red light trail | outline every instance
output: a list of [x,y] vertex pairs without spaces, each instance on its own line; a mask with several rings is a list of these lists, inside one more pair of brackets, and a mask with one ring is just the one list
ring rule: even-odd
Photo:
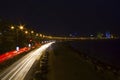
[[0,56],[0,63],[1,63],[11,58],[12,58],[17,55],[27,51],[30,50],[29,48],[25,47],[24,48],[20,48],[19,51],[15,51],[17,50],[7,52],[1,55]]

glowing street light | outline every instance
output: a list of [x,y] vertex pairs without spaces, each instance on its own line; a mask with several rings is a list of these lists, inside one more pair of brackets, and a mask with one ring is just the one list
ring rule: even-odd
[[19,27],[20,30],[23,30],[24,28],[21,24]]
[[11,26],[12,31],[15,27],[13,26]]
[[38,36],[38,33],[35,35]]
[[42,34],[40,34],[40,37],[42,37]]
[[28,34],[28,31],[25,31],[25,34]]
[[42,38],[43,36],[43,38],[47,36],[43,35]]
[[35,31],[31,31],[32,35],[34,32]]

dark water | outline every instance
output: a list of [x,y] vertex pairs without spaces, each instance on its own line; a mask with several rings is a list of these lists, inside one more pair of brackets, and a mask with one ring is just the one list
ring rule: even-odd
[[80,52],[89,56],[96,59],[108,64],[118,67],[120,67],[120,40],[118,39],[116,40],[88,40],[74,41],[69,42],[72,46],[74,48]]

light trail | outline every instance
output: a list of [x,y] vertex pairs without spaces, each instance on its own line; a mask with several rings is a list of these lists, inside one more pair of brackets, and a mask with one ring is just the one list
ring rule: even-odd
[[36,61],[40,59],[41,56],[44,52],[50,45],[54,43],[55,42],[51,42],[49,43],[48,43],[33,51],[29,53],[25,56],[16,62],[7,69],[0,74],[0,80],[24,80],[24,79],[29,71],[30,71],[31,68]]
[[16,56],[17,55],[21,54],[21,53],[29,51],[30,49],[26,47],[22,48],[18,51],[14,50],[14,51],[7,52],[1,55],[0,56],[0,63],[1,63],[7,60]]

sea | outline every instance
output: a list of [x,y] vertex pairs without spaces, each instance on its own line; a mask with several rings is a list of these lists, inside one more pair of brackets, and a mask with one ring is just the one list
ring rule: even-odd
[[90,57],[96,59],[94,60],[98,60],[104,63],[112,65],[116,67],[119,67],[120,69],[120,39],[106,39],[102,40],[102,39],[100,40],[81,40],[73,41],[69,41],[69,43],[72,47],[73,48],[81,53],[89,56]]

